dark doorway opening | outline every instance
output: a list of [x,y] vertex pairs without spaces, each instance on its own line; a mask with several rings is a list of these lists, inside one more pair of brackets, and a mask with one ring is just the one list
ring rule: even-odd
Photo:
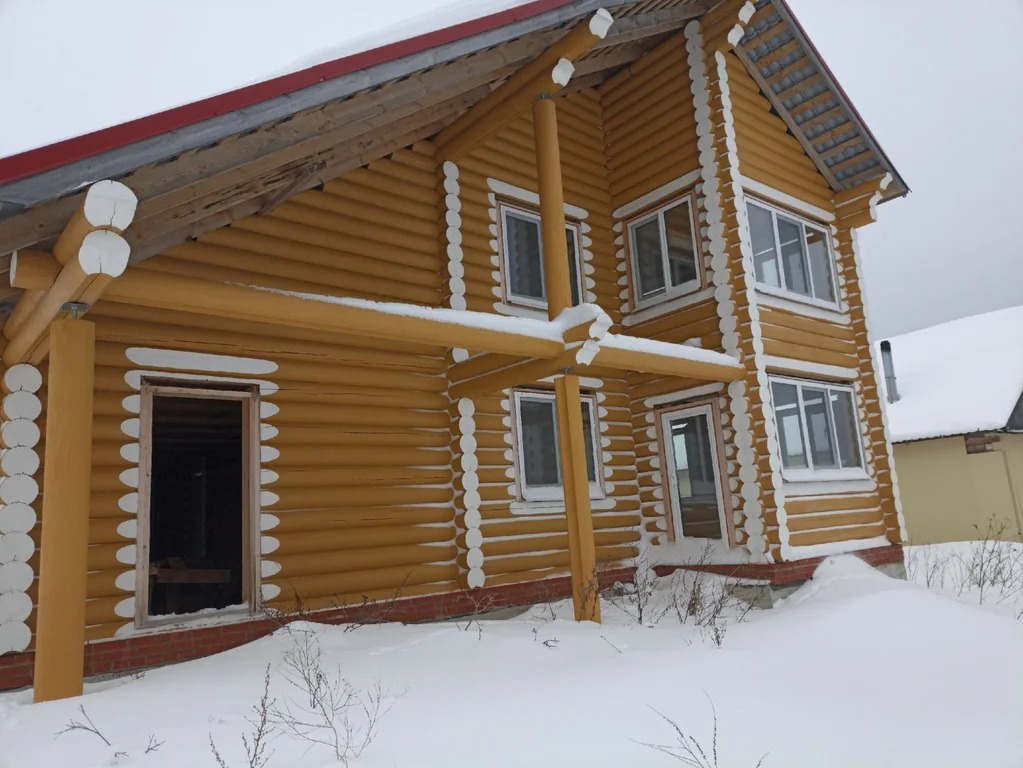
[[151,470],[149,508],[149,577],[148,616],[190,614],[242,604],[245,599],[246,519],[245,422],[248,401],[237,397],[207,397],[164,394],[153,391],[151,410]]

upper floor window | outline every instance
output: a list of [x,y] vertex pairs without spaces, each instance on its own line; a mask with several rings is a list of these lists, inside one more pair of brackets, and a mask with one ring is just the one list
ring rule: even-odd
[[[538,308],[547,308],[547,300],[540,215],[533,211],[501,203],[500,207],[501,235],[501,247],[503,253],[506,297],[510,302]],[[582,293],[580,259],[581,249],[578,223],[566,222],[566,231],[572,306],[580,304]]]
[[771,382],[775,416],[782,457],[783,475],[788,480],[824,480],[863,475],[863,460],[859,440],[860,429],[855,407],[852,388],[848,386],[775,377]]
[[660,300],[692,292],[700,287],[700,276],[692,200],[686,197],[638,218],[628,224],[628,230],[634,293],[637,306],[644,306]]
[[756,277],[759,285],[831,307],[837,306],[837,293],[834,280],[834,261],[827,232],[821,227],[755,201],[746,201]]
[[[519,485],[522,498],[527,501],[564,500],[560,460],[555,395],[550,392],[516,390],[514,394],[519,470]],[[603,498],[603,490],[597,474],[598,460],[595,398],[584,395],[582,401],[582,417],[586,449],[585,457],[591,498]]]

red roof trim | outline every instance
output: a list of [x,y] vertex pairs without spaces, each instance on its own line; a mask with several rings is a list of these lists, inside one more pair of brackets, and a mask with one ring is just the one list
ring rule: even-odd
[[0,159],[0,184],[36,174],[252,105],[343,75],[420,52],[519,21],[568,4],[574,0],[534,0],[521,6],[341,58],[319,65],[114,126]]

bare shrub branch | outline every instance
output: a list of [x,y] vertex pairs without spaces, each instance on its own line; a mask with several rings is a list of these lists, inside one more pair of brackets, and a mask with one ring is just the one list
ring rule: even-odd
[[[245,719],[253,729],[250,736],[243,734],[241,738],[247,759],[247,768],[265,768],[274,752],[267,752],[268,742],[273,730],[270,720],[270,714],[275,702],[269,696],[271,669],[269,663],[265,669],[263,693],[258,704],[252,707],[253,717]],[[209,742],[210,748],[219,768],[230,768],[218,750],[211,734],[209,734]]]
[[324,670],[318,636],[312,631],[293,632],[295,643],[284,655],[284,677],[300,694],[302,701],[286,699],[281,706],[271,706],[269,714],[272,724],[280,733],[329,748],[344,767],[361,755],[374,739],[380,719],[389,712],[388,693],[377,680],[368,691],[359,690],[341,675],[340,666],[333,672]]
[[104,735],[96,726],[87,713],[83,705],[79,705],[78,710],[81,714],[84,721],[85,722],[71,718],[62,730],[55,734],[55,738],[72,731],[85,731],[93,734],[102,740],[108,747],[112,746],[111,742]]
[[[638,742],[642,745],[667,755],[692,768],[719,768],[718,718],[715,705],[705,690],[703,695],[707,698],[712,714],[712,732],[711,743],[706,747],[694,736],[684,731],[677,722],[651,706],[650,709],[671,726],[677,743],[668,745]],[[767,756],[766,752],[753,767],[762,768]],[[735,765],[732,761],[727,765]]]

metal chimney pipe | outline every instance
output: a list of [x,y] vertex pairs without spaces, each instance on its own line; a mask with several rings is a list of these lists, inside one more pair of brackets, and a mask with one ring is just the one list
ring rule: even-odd
[[880,342],[881,356],[886,388],[886,398],[889,403],[893,403],[901,399],[898,391],[892,356],[890,341],[884,340]]

